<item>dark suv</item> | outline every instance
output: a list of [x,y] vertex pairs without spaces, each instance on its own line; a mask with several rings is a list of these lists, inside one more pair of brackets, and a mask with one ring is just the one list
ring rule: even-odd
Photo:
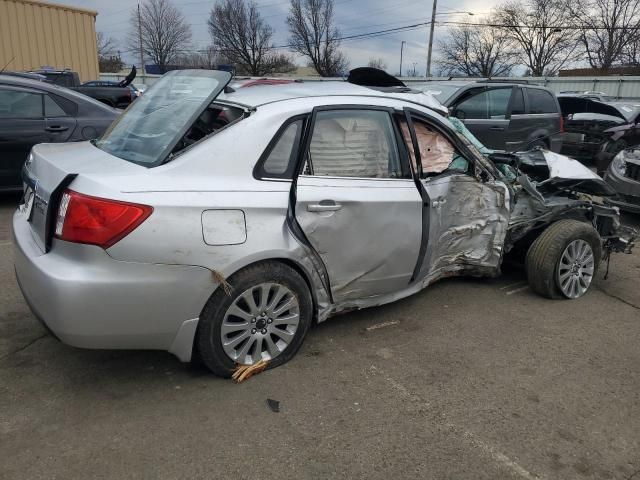
[[463,121],[469,130],[488,148],[508,151],[525,150],[538,146],[557,152],[561,150],[563,128],[560,108],[557,98],[548,88],[525,83],[488,81],[464,82],[431,82],[411,85],[412,88],[431,94],[450,110],[451,114]]

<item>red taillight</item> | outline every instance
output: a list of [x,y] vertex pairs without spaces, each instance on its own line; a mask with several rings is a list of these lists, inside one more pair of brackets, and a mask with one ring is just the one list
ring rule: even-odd
[[561,114],[560,119],[560,133],[564,133],[564,118]]
[[89,196],[67,189],[63,194],[60,203],[56,220],[55,235],[59,239],[71,242],[97,245],[105,249],[113,245],[130,233],[152,214],[153,208],[149,206],[124,202]]

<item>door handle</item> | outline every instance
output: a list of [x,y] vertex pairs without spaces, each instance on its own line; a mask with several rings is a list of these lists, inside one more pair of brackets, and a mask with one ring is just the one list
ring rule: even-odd
[[499,131],[503,131],[506,129],[503,127],[496,126],[492,126],[491,125],[490,130]]
[[309,204],[306,209],[310,212],[318,212],[337,211],[342,208],[342,204],[333,203],[329,203],[325,204],[319,203],[321,204]]
[[68,127],[64,126],[48,126],[50,127],[46,127],[45,130],[51,132],[62,132],[68,130]]

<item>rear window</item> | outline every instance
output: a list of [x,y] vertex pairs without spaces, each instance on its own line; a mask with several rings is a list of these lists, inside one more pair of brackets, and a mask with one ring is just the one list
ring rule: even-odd
[[535,114],[558,113],[558,108],[554,97],[549,91],[538,89],[528,88],[527,92],[529,103],[529,109],[531,114]]
[[238,118],[235,111],[213,106],[212,102],[228,82],[231,76],[228,72],[202,70],[170,71],[159,79],[143,96],[138,99],[114,122],[100,139],[94,142],[95,146],[119,158],[148,167],[160,165],[180,151]]
[[257,170],[257,176],[267,178],[292,178],[293,172],[306,117],[296,117],[288,121],[279,131],[268,147],[261,161]]

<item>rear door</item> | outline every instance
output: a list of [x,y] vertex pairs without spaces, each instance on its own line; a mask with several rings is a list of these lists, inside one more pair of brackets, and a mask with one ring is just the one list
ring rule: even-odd
[[488,87],[484,86],[467,92],[454,106],[453,115],[462,120],[470,131],[487,147],[493,149],[505,149],[506,136],[509,129],[510,119],[509,104],[513,87]]
[[77,111],[77,106],[70,101],[64,99],[56,95],[45,93],[43,97],[45,121],[45,129],[49,137],[48,142],[53,143],[62,143],[70,140],[76,127],[77,119],[74,117]]
[[454,141],[454,136],[428,119],[411,110],[406,110],[406,121],[409,125],[410,138],[405,137],[413,154],[425,200],[424,224],[426,245],[415,273],[416,280],[430,283],[444,276],[455,274],[478,275],[490,275],[497,272],[501,262],[510,214],[509,204],[510,200],[509,190],[504,183],[495,179],[488,170],[478,163],[473,154]]
[[[544,142],[546,147],[555,152],[559,152],[562,144],[560,129],[560,119],[561,115],[558,102],[554,95],[546,89],[540,88],[525,87],[527,105],[528,107],[528,143],[535,142],[537,138]],[[524,146],[521,150],[527,150]]]
[[410,173],[405,150],[398,147],[402,144],[398,129],[388,109],[357,106],[358,107],[320,108],[313,111],[311,129],[308,136],[303,170],[296,180],[295,218],[308,242],[320,256],[328,274],[333,301],[338,303],[391,293],[407,287],[411,280],[420,249],[422,230],[421,220],[422,200]]
[[10,86],[0,86],[0,189],[10,189],[22,187],[21,174],[21,169],[32,146],[38,143],[48,142],[49,138],[44,117],[43,104],[43,98],[39,91]]

